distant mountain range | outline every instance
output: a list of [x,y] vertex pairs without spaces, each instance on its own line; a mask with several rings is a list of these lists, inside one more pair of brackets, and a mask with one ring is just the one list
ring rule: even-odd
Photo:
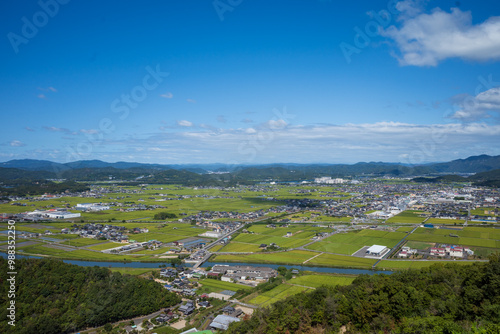
[[[238,183],[255,182],[268,180],[283,181],[293,181],[310,180],[316,177],[325,176],[337,177],[374,176],[441,176],[447,174],[460,174],[489,172],[500,169],[500,156],[479,155],[447,162],[412,166],[398,163],[370,162],[362,162],[354,164],[273,164],[244,166],[246,165],[232,166],[221,164],[196,164],[174,165],[148,164],[133,162],[122,162],[110,163],[97,160],[85,160],[66,163],[59,163],[43,160],[24,159],[20,160],[11,160],[0,164],[0,181],[20,179],[54,179],[81,180],[93,181],[115,179],[149,183],[190,183],[209,184],[213,182]],[[499,174],[495,172],[489,176]]]

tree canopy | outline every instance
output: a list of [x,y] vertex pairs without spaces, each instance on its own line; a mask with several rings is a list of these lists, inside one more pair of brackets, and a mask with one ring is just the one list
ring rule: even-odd
[[0,284],[0,333],[68,333],[87,327],[101,326],[107,323],[152,313],[162,308],[171,306],[180,302],[180,298],[176,295],[169,292],[156,282],[116,272],[111,272],[108,268],[94,267],[82,267],[74,265],[66,264],[60,260],[50,259],[24,259],[16,261],[16,318],[15,327],[10,326],[7,322],[8,290],[9,286],[6,282],[8,269],[6,260],[0,257],[0,276],[2,284]]
[[310,293],[297,294],[258,311],[248,320],[232,324],[226,333],[260,333],[264,334],[281,333],[338,333],[342,327],[348,333],[500,333],[500,255],[492,255],[489,263],[478,263],[468,266],[453,264],[443,265],[439,264],[419,270],[408,270],[388,275],[359,276],[350,286],[322,287]]

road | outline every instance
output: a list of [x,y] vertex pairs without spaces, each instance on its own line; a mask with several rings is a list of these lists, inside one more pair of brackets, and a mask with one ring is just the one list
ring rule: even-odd
[[[414,232],[420,225],[421,224],[418,224],[403,238],[397,243],[395,247],[394,247],[388,252],[372,266],[372,269],[374,269],[381,260],[389,258],[399,247],[406,239],[406,238]],[[428,217],[427,219],[423,222],[427,221]]]
[[[244,224],[243,224],[239,227],[225,234],[216,240],[209,244],[203,247],[200,251],[205,251],[206,255],[200,260],[193,265],[193,269],[197,268],[210,258],[210,256],[213,254],[208,250],[212,247],[216,245],[222,241],[225,238],[232,235],[242,229],[246,224],[246,223]],[[248,223],[255,223],[264,220],[268,219],[270,217],[265,217],[263,218],[257,219]]]

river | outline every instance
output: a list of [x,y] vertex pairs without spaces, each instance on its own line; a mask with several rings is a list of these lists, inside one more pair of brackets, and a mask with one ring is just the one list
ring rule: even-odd
[[[325,267],[302,266],[298,265],[293,266],[289,265],[268,264],[252,263],[234,263],[212,262],[205,262],[203,267],[213,266],[216,264],[241,265],[246,265],[268,267],[275,269],[281,266],[283,266],[289,269],[297,269],[303,271],[311,271],[321,273],[349,274],[354,275],[366,274],[370,275],[379,274],[392,274],[392,271],[381,271],[358,269],[335,268]],[[120,268],[156,268],[165,263],[131,262],[116,262],[94,261],[68,260],[63,260],[65,263],[83,266],[115,267]],[[35,258],[40,259],[41,257],[26,255],[16,255],[16,259],[25,258]],[[187,263],[182,265],[185,267],[190,267],[194,264]],[[7,253],[0,253],[3,258],[7,258]]]

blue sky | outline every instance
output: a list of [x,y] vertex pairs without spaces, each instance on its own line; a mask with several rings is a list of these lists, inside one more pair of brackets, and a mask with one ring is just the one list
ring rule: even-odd
[[450,160],[480,154],[500,155],[500,4],[496,1],[367,1],[343,2],[324,0],[262,0],[96,1],[41,0],[1,2],[0,26],[3,36],[0,48],[2,54],[0,92],[3,126],[0,135],[0,161],[27,158],[64,162],[91,159],[156,163],[208,163],[251,164],[281,162],[314,163],[352,163],[363,161],[418,163]]

